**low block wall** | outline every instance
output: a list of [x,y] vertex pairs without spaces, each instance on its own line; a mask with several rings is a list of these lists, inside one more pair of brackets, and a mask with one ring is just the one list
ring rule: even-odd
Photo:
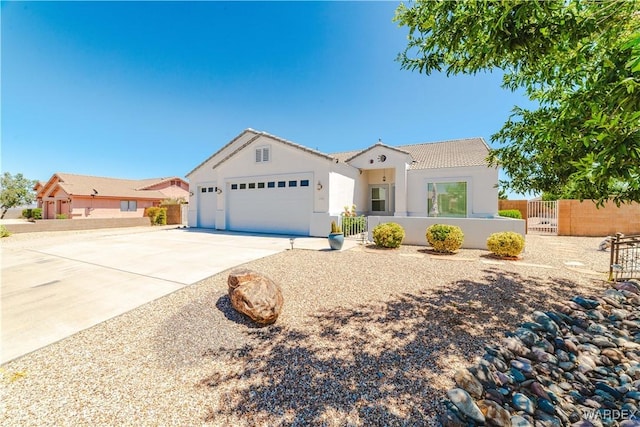
[[150,226],[150,221],[148,217],[138,217],[134,218],[111,218],[71,219],[62,220],[55,219],[45,220],[38,220],[34,223],[26,222],[23,224],[5,224],[5,228],[12,233],[24,233],[35,232],[58,231],[81,230],[85,230],[107,228],[134,227],[141,226]]
[[182,224],[182,216],[181,205],[176,204],[174,205],[164,205],[161,207],[167,208],[167,225]]
[[518,210],[521,214],[523,219],[527,219],[528,205],[528,200],[508,200],[500,199],[498,205],[500,210]]
[[463,248],[476,249],[486,249],[486,240],[492,234],[497,232],[510,231],[516,232],[524,236],[526,231],[525,221],[516,219],[504,218],[449,218],[415,217],[369,216],[368,220],[369,240],[372,240],[372,231],[375,226],[381,223],[392,222],[397,223],[403,227],[405,231],[405,235],[404,244],[422,246],[427,246],[426,235],[426,229],[433,224],[445,224],[457,226],[461,228],[464,234]]
[[640,203],[624,204],[619,207],[609,201],[603,207],[597,208],[595,203],[590,200],[581,201],[577,200],[558,200],[559,213],[558,234],[568,236],[603,236],[614,235],[618,232],[625,234],[640,234]]

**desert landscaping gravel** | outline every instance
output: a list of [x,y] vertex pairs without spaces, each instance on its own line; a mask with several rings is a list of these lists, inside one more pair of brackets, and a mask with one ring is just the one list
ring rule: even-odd
[[579,295],[592,296],[605,290],[610,254],[598,251],[599,238],[557,237],[528,235],[525,254],[519,261],[504,261],[491,258],[488,251],[463,249],[454,255],[436,256],[423,247],[403,246],[395,251],[362,246],[344,252],[291,250],[243,265],[273,278],[282,288],[285,302],[281,316],[274,325],[258,328],[232,309],[227,296],[226,271],[2,366],[0,424],[8,426],[153,426],[233,425],[240,426],[323,425],[437,425],[436,418],[447,390],[454,386],[453,372],[474,362],[487,344],[498,341],[536,310],[548,310],[553,303]]

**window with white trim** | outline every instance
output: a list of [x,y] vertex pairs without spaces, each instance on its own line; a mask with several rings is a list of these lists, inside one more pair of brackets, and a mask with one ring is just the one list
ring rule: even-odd
[[261,147],[257,147],[255,153],[255,157],[256,163],[260,163],[269,162],[270,160],[270,146],[263,146]]
[[370,212],[387,212],[387,202],[388,192],[387,185],[378,185],[370,187]]

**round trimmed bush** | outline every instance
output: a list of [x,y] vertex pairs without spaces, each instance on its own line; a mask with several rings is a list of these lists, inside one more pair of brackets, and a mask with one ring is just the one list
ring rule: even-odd
[[426,231],[426,239],[434,251],[445,253],[452,253],[458,250],[462,245],[464,239],[464,235],[460,227],[451,225],[441,224],[435,224],[428,227]]
[[487,240],[487,248],[496,255],[504,257],[516,257],[524,250],[525,240],[521,234],[513,232],[499,232],[491,234]]
[[396,248],[400,246],[405,236],[405,231],[398,223],[383,223],[376,226],[372,231],[374,243],[379,246],[387,248]]

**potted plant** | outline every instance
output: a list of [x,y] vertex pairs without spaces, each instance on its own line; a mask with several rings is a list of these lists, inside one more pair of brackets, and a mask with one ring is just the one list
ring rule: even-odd
[[332,250],[339,250],[342,248],[344,241],[344,235],[341,227],[337,225],[335,221],[331,221],[331,231],[328,237],[329,244]]

